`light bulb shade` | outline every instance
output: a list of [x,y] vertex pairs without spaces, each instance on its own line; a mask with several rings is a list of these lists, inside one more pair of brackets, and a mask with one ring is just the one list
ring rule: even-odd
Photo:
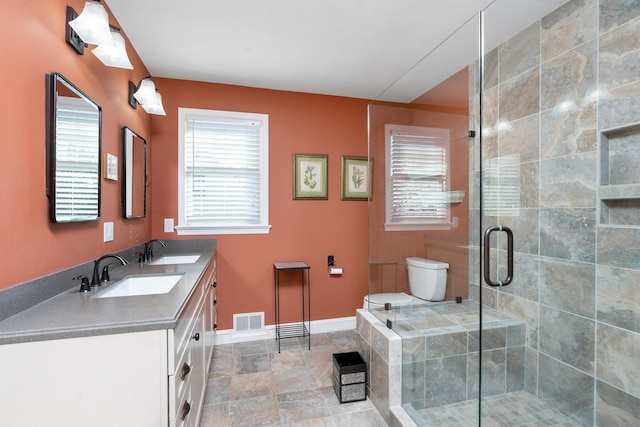
[[127,55],[125,41],[122,35],[117,31],[111,31],[110,33],[112,37],[112,43],[101,44],[91,51],[104,65],[112,67],[128,69],[134,69]]
[[159,92],[155,89],[155,97],[148,102],[141,104],[143,108],[148,114],[161,115],[166,116],[166,113],[163,107],[162,102],[162,98]]
[[147,103],[151,103],[155,100],[156,96],[156,90],[155,85],[150,78],[144,78],[140,83],[136,91],[133,95],[136,100],[139,104],[143,105]]
[[99,45],[101,44],[112,43],[112,39],[108,19],[108,14],[102,5],[96,2],[87,1],[82,12],[77,18],[69,21],[69,24],[82,40],[85,44],[94,44]]

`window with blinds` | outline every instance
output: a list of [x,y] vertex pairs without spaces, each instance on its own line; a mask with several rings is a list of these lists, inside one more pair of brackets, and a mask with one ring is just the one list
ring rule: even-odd
[[268,116],[263,114],[241,113],[222,111],[179,108],[179,224],[176,228],[179,234],[235,234],[268,233],[269,228],[268,221]]
[[432,229],[450,228],[449,189],[449,129],[394,125],[389,124],[385,126],[386,142],[386,213],[385,230],[390,231]]
[[60,222],[99,218],[99,206],[98,197],[100,189],[99,184],[100,146],[95,142],[99,140],[100,124],[100,116],[96,108],[88,105],[85,100],[75,97],[68,97],[59,95],[57,99],[56,120],[55,126],[56,138],[55,197],[56,202],[55,209],[56,220]]

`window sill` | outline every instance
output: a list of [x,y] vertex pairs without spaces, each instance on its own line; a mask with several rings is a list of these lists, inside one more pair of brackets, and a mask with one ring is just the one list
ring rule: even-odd
[[429,224],[405,223],[401,224],[393,223],[384,223],[384,231],[413,231],[436,230],[450,230],[452,227],[452,223],[437,223]]
[[176,226],[175,229],[179,235],[214,235],[237,234],[268,234],[272,225],[232,226],[211,226],[202,225],[198,226]]

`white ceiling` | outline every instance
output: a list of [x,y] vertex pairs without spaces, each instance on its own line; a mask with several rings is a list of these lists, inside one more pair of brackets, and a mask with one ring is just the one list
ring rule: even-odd
[[152,76],[282,90],[404,102],[409,102],[474,60],[478,51],[478,11],[485,8],[486,50],[492,49],[568,0],[231,0],[104,0]]

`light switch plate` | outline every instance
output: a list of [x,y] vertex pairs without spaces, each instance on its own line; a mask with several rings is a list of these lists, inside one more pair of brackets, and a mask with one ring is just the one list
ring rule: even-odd
[[114,226],[113,222],[107,222],[105,223],[104,224],[104,242],[114,241]]
[[173,218],[165,218],[164,221],[164,232],[169,233],[174,232],[174,222]]

